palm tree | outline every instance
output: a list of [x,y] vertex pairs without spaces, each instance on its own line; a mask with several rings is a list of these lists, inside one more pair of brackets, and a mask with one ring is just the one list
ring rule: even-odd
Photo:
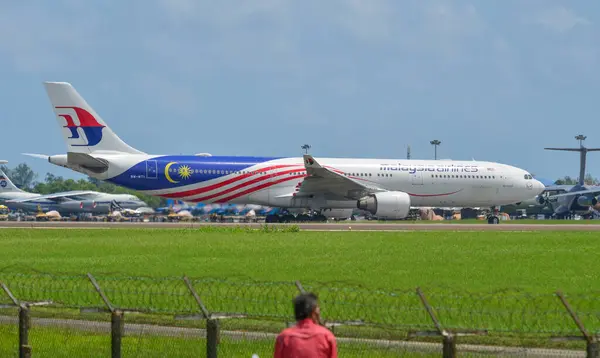
[[309,149],[312,147],[308,144],[305,144],[300,147],[305,151],[306,155],[307,154]]

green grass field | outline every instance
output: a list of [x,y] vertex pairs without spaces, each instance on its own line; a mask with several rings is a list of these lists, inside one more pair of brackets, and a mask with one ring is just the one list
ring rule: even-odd
[[[83,274],[91,271],[116,305],[129,308],[144,307],[159,312],[198,312],[180,276],[188,275],[210,311],[248,314],[245,329],[263,329],[265,318],[284,322],[291,314],[290,298],[298,292],[292,281],[300,280],[307,289],[315,290],[321,296],[323,316],[330,321],[360,320],[368,324],[391,327],[401,333],[411,329],[431,329],[432,325],[415,293],[415,287],[420,286],[434,307],[444,325],[451,328],[488,329],[492,335],[485,342],[502,341],[498,336],[506,333],[577,334],[576,328],[553,293],[557,289],[563,290],[590,330],[600,330],[599,305],[594,294],[600,282],[597,253],[600,248],[600,234],[592,232],[267,232],[208,227],[200,229],[60,229],[44,230],[0,229],[0,280],[4,280],[17,296],[40,300],[51,298],[70,307],[102,304]],[[32,276],[33,271],[78,274],[76,278],[59,278]],[[123,276],[172,277],[167,280],[128,279]],[[359,335],[352,327],[341,327],[338,332]],[[27,273],[27,276],[15,276],[15,272]]]
[[0,230],[0,269],[14,271],[39,271],[101,274],[106,273],[152,276],[181,276],[223,278],[245,278],[274,281],[338,281],[374,288],[411,289],[417,287],[442,287],[479,292],[510,288],[526,290],[535,293],[550,293],[559,288],[569,293],[587,292],[600,285],[600,273],[596,254],[600,248],[600,234],[592,232],[310,232],[284,233],[238,232],[232,229],[207,229],[147,229],[43,230],[9,229]]

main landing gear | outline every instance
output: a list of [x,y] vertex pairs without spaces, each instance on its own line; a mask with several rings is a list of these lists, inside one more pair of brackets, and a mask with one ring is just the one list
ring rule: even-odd
[[498,216],[499,210],[500,209],[496,207],[492,207],[491,209],[491,213],[490,214],[489,213],[487,218],[488,224],[499,224],[500,221]]
[[273,215],[268,215],[265,220],[266,223],[289,223],[312,222],[326,222],[328,218],[323,215],[317,214],[313,215],[301,214],[295,216],[291,214],[286,214],[282,215],[277,214]]

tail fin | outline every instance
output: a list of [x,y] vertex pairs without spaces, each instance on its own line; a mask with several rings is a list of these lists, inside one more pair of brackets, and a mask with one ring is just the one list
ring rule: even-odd
[[4,172],[0,168],[0,192],[22,192],[22,190],[15,186],[13,183]]
[[135,154],[145,154],[128,145],[119,138],[106,124],[101,118],[83,98],[79,94],[70,83],[63,82],[44,82],[44,85],[59,124],[63,132],[63,136],[69,152],[90,154],[96,152],[115,152]]

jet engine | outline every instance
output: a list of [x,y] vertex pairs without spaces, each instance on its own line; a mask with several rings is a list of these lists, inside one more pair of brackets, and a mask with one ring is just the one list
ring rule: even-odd
[[545,197],[541,195],[537,195],[535,199],[538,204],[540,205],[544,205],[547,201]]
[[392,191],[394,192],[383,192],[371,194],[358,200],[357,205],[358,209],[367,211],[376,216],[379,217],[395,219],[402,219],[408,216],[410,208],[410,196],[404,192]]
[[577,198],[577,203],[578,205],[583,207],[590,206],[595,206],[598,202],[596,198],[583,195]]

